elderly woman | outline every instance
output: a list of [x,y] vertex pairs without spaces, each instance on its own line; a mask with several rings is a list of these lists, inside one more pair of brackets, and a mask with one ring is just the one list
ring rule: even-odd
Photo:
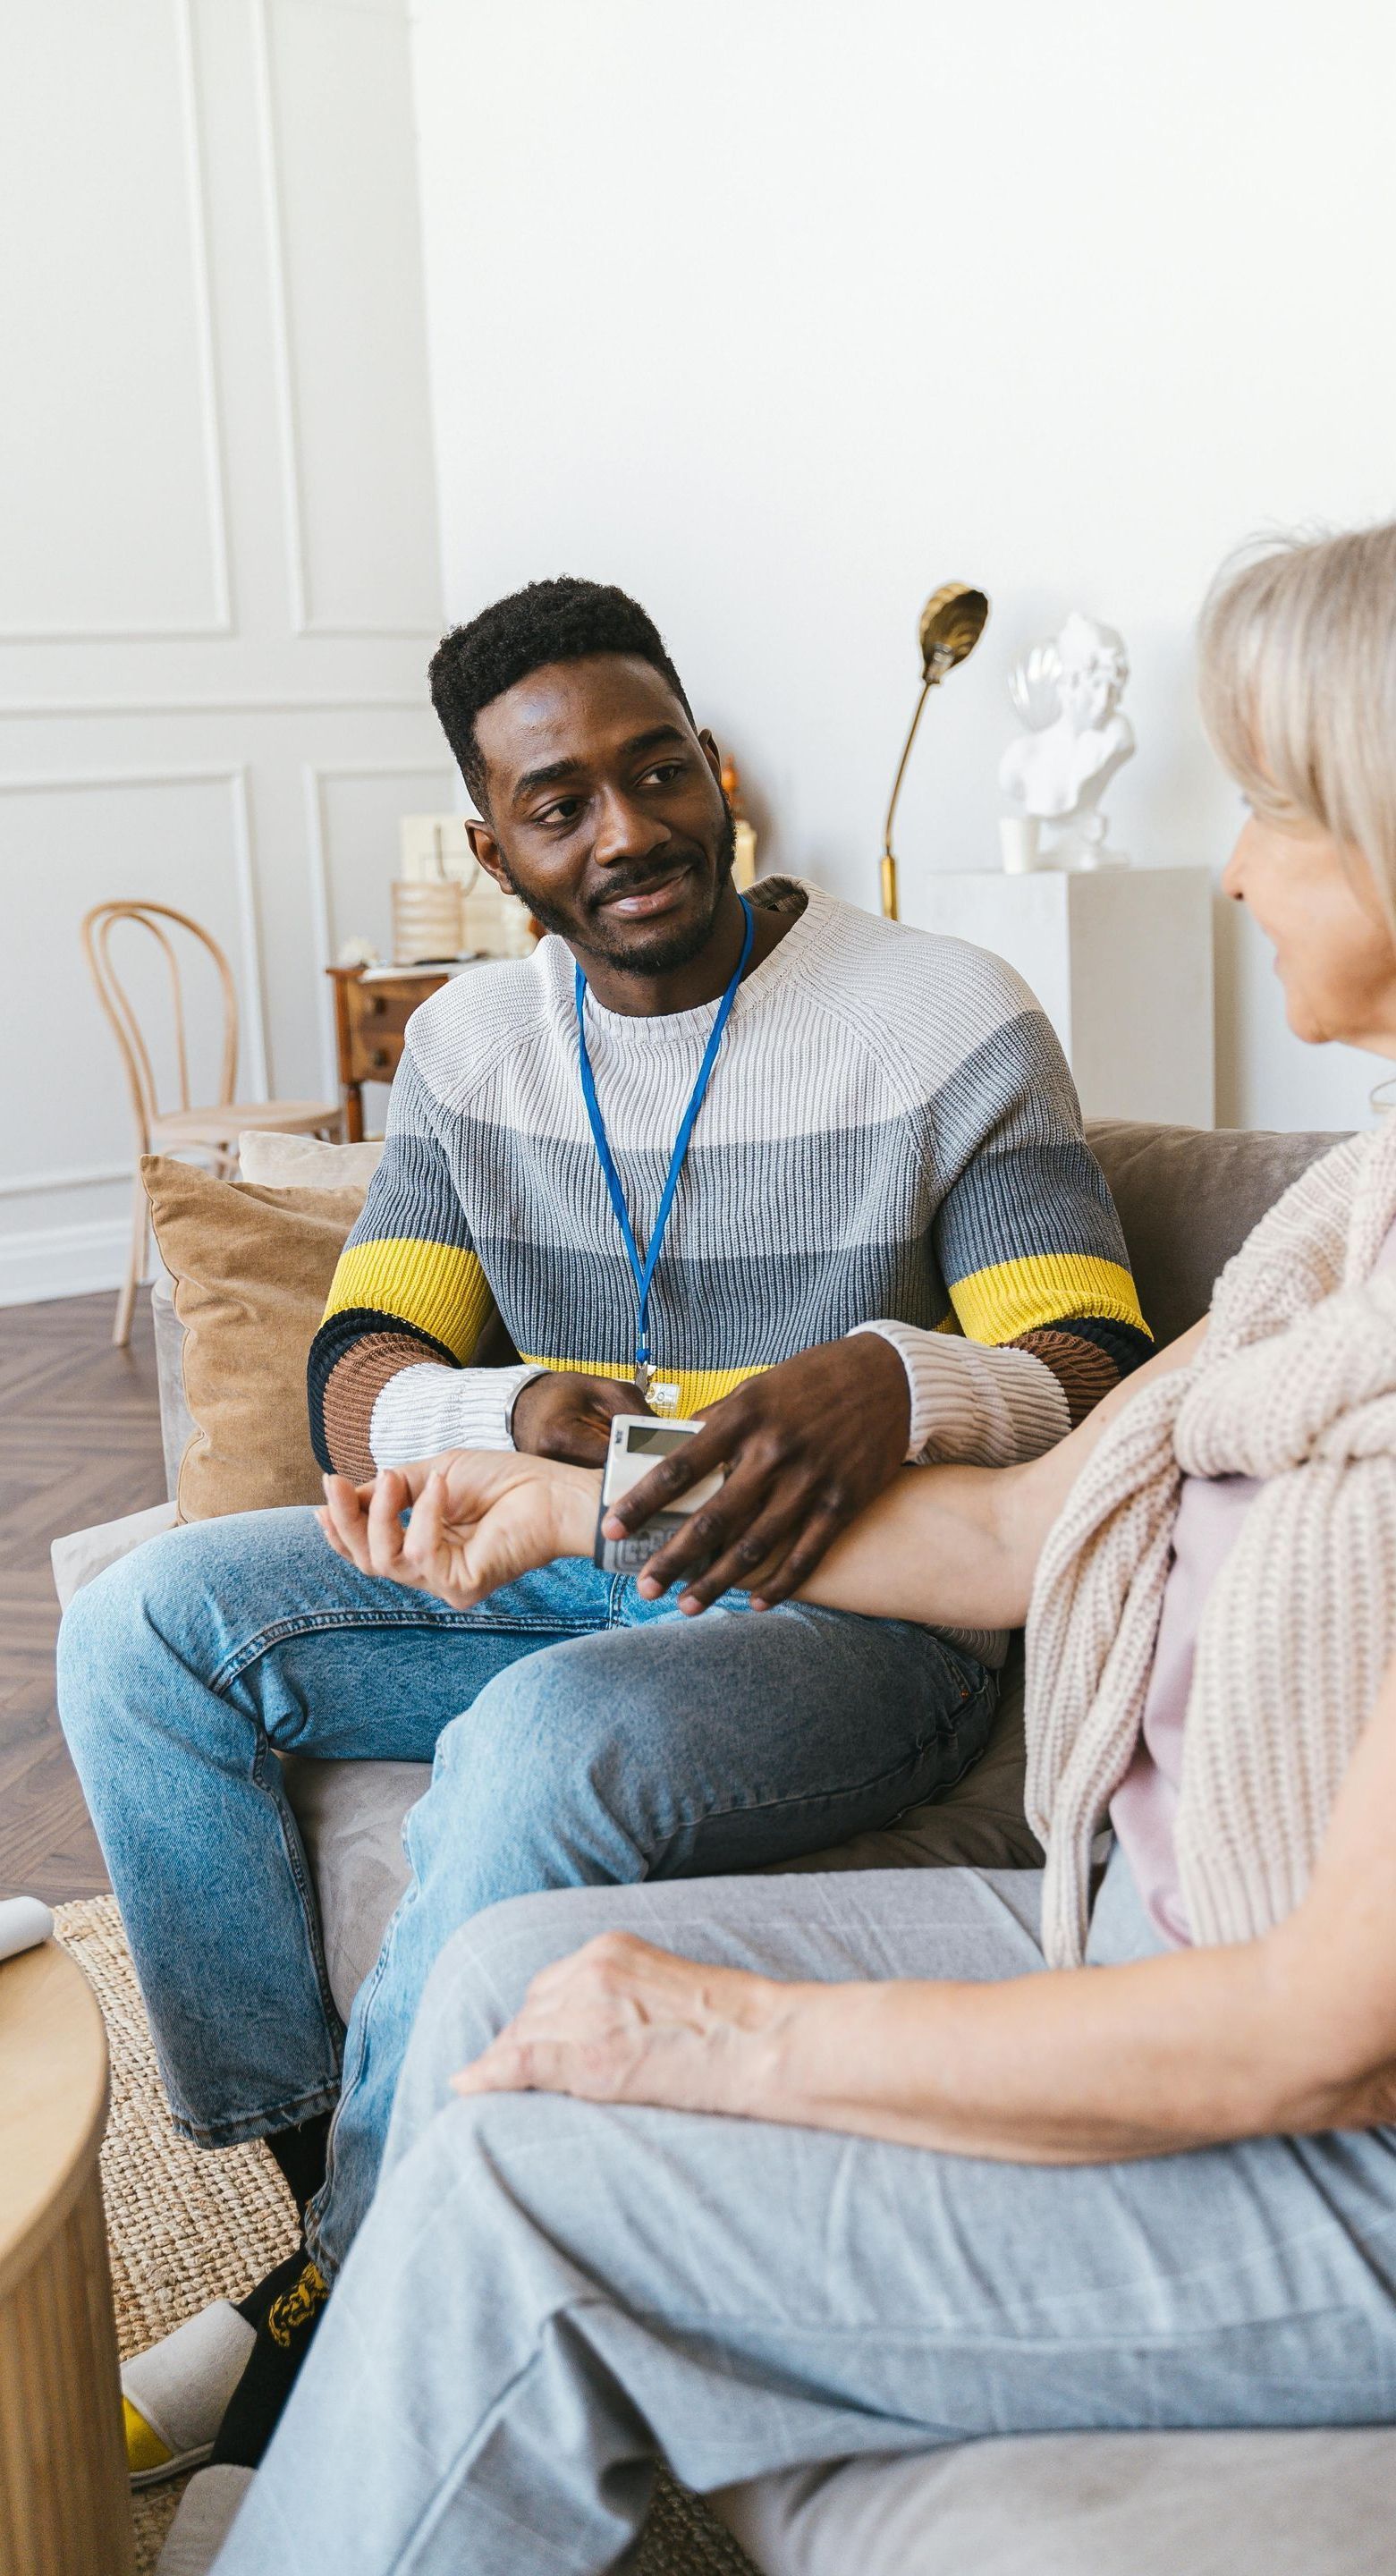
[[[1330,1153],[1273,1210],[1219,1281],[1212,1314],[1032,1466],[912,1470],[831,1552],[807,1588],[820,1603],[933,1623],[1028,1624],[1028,1804],[1049,1856],[1043,1874],[957,1871],[674,1883],[515,1900],[460,1933],[435,1968],[402,2083],[385,2177],[272,2450],[217,2561],[221,2576],[606,2570],[625,2561],[644,2516],[656,2452],[701,2490],[793,2465],[1020,2429],[1377,2421],[1396,2407],[1396,1605],[1396,1120]],[[1203,700],[1209,728],[1251,806],[1225,878],[1272,940],[1294,1030],[1396,1058],[1396,525],[1277,551],[1223,582],[1203,620]],[[595,1478],[525,1457],[456,1455],[328,1497],[327,1535],[362,1567],[464,1605],[548,1557],[590,1550]],[[720,1498],[652,1563],[696,1615],[735,1579],[769,1602],[787,1596],[799,1569],[741,1565],[725,1549]],[[1108,1819],[1114,1852],[1097,1887],[1092,1856]]]

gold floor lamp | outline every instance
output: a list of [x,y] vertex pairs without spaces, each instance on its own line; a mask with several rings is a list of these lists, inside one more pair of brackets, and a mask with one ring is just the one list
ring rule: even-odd
[[897,865],[892,846],[893,819],[906,766],[929,691],[973,651],[989,615],[989,600],[983,592],[961,583],[949,583],[936,590],[924,605],[918,628],[923,665],[923,683],[895,777],[886,817],[881,872],[882,913],[889,919],[899,919]]

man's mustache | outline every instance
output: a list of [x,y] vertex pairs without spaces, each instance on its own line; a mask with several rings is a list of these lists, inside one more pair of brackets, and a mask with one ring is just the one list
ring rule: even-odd
[[643,872],[632,870],[622,875],[617,867],[608,868],[604,888],[589,900],[588,910],[594,912],[619,899],[644,892],[667,881],[683,868],[702,864],[703,854],[695,848],[683,850],[670,850],[661,864],[648,866]]

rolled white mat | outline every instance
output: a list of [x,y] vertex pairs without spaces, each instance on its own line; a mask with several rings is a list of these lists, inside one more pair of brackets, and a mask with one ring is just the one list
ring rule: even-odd
[[38,1899],[29,1895],[0,1900],[0,1961],[50,1939],[54,1931],[54,1917],[50,1909]]

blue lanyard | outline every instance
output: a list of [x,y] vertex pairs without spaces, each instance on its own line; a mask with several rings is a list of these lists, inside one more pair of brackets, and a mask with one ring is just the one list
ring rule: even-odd
[[645,1259],[641,1260],[600,1109],[586,1040],[585,1019],[586,981],[579,963],[574,972],[580,1080],[592,1135],[635,1284],[638,1300],[636,1363],[642,1390],[647,1391],[650,1371],[648,1315],[650,1293],[676,1191],[691,1137],[715,1064],[725,1027],[753,947],[754,915],[745,897],[741,897],[745,934],[739,960],[723,996],[678,1133]]

